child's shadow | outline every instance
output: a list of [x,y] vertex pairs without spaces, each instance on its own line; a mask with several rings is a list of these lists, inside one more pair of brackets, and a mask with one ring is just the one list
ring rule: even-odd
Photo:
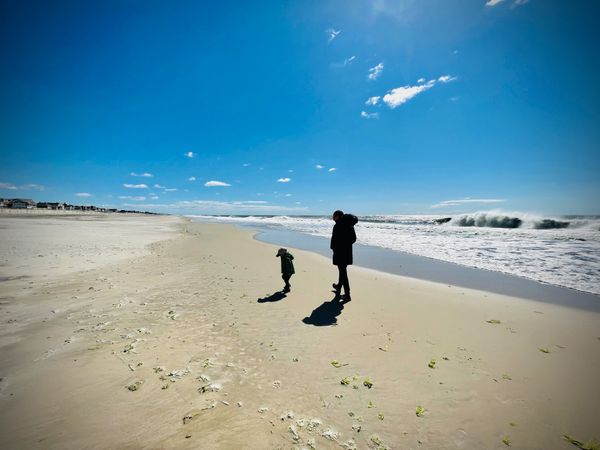
[[256,301],[259,303],[276,302],[286,298],[286,294],[282,291],[277,291],[269,296],[262,298],[260,298]]
[[322,326],[337,325],[337,318],[341,313],[346,302],[342,301],[338,295],[333,300],[325,302],[315,309],[314,309],[309,317],[305,317],[302,321],[306,324],[317,326]]

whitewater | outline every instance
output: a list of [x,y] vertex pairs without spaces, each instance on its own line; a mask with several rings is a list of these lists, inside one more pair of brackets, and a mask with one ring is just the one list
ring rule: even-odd
[[[505,273],[546,283],[600,295],[600,216],[576,216],[548,217],[532,214],[494,210],[469,214],[452,215],[393,215],[359,216],[359,222],[356,226],[357,243],[380,247],[472,267]],[[188,216],[197,220],[233,223],[258,227],[277,228],[324,237],[330,237],[333,223],[329,216]]]

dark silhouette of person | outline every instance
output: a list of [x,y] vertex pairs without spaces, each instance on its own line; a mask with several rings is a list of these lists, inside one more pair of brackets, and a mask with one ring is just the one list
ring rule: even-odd
[[333,213],[333,219],[335,222],[332,233],[330,247],[333,252],[333,264],[338,267],[339,275],[338,283],[332,283],[337,296],[339,296],[343,287],[345,295],[343,297],[346,302],[351,300],[350,287],[347,272],[347,266],[353,264],[353,257],[352,246],[356,241],[356,236],[354,226],[358,221],[357,217],[351,214],[344,214],[342,210],[338,210]]

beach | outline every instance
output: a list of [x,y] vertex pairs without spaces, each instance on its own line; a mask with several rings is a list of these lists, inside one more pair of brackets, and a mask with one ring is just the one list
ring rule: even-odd
[[0,217],[2,261],[0,302],[0,448],[123,448],[285,449],[289,448],[428,449],[576,449],[563,435],[585,442],[600,436],[600,313],[589,310],[395,275],[355,266],[349,268],[353,301],[341,304],[330,290],[338,274],[328,257],[292,248],[296,273],[291,279],[292,291],[283,297],[276,245],[255,241],[253,232],[228,224],[196,223],[174,216],[92,216]]

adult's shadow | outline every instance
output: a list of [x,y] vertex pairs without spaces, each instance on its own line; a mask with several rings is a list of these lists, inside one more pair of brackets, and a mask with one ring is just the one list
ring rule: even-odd
[[317,326],[324,326],[337,325],[337,318],[341,313],[346,302],[341,300],[340,296],[336,296],[333,300],[325,302],[315,309],[314,309],[309,317],[306,317],[302,320],[305,324]]
[[261,298],[260,298],[256,301],[259,303],[276,302],[286,298],[286,294],[282,291],[277,291],[269,296]]

